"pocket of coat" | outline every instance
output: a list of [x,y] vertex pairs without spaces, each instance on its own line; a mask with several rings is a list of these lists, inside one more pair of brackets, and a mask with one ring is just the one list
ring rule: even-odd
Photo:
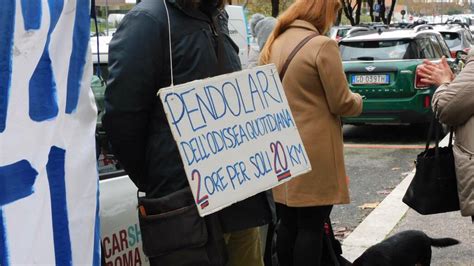
[[208,240],[208,234],[205,222],[203,218],[199,216],[196,206],[192,205],[183,207],[158,214],[144,215],[143,211],[139,209],[139,220],[142,236],[144,253],[149,257],[156,257],[165,255],[178,250],[195,248],[204,246]]

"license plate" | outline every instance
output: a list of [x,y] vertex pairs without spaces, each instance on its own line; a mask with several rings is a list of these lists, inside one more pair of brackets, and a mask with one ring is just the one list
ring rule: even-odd
[[352,78],[351,83],[356,85],[361,84],[389,84],[390,82],[390,75],[388,74],[383,74],[379,75],[353,75]]

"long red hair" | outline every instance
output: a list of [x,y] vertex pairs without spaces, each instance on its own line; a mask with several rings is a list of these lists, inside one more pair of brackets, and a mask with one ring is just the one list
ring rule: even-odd
[[298,19],[306,21],[314,25],[318,30],[320,34],[326,34],[334,23],[338,12],[342,6],[340,0],[296,0],[290,7],[279,16],[276,24],[264,47],[261,52],[260,60],[260,64],[268,64],[271,52],[271,47],[276,38],[288,29],[291,23]]

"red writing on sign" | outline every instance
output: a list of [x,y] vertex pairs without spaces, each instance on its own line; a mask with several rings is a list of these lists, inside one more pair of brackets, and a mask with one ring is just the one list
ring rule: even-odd
[[139,248],[137,247],[133,250],[129,250],[128,252],[117,257],[112,261],[106,262],[106,266],[138,266],[142,265],[142,263]]
[[[105,253],[101,255],[105,256],[107,266],[136,265],[140,265],[141,263],[140,251],[139,247],[135,247],[141,242],[141,235],[138,224],[129,226],[127,229],[120,230],[120,231],[109,236],[104,237],[102,241],[103,253]],[[135,264],[138,260],[139,264]],[[133,262],[131,264],[128,262]]]

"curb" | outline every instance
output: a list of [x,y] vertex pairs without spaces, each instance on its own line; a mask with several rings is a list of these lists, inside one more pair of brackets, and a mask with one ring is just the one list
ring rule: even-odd
[[409,207],[402,202],[402,199],[410,183],[414,176],[415,172],[414,169],[365,219],[363,221],[343,242],[342,246],[343,252],[343,256],[348,260],[352,262],[357,258],[369,247],[380,242],[385,239],[406,213]]
[[[342,243],[343,257],[352,262],[356,259],[368,248],[384,240],[396,226],[406,213],[408,211],[409,207],[401,201],[415,174],[415,168],[376,208],[372,211]],[[449,134],[440,142],[439,146],[447,146],[449,139]]]

